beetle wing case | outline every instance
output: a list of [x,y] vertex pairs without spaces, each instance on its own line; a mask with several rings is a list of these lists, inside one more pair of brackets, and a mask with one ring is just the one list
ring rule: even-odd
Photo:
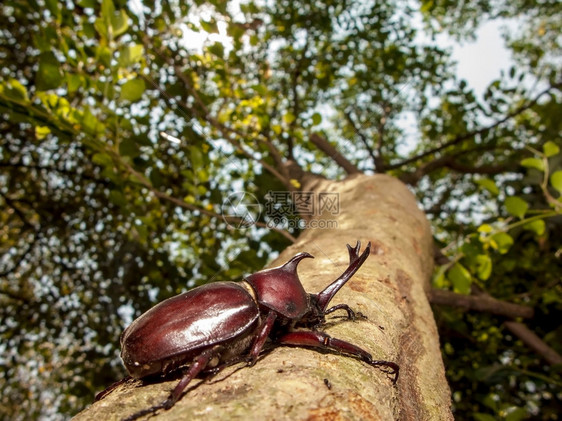
[[259,321],[259,311],[252,296],[240,284],[233,282],[214,282],[194,289],[163,301],[136,319],[123,333],[121,339],[122,352],[121,356],[131,376],[139,378],[164,371],[169,371],[183,364],[187,363],[204,349],[217,344],[224,344],[235,338],[242,338],[253,332]]

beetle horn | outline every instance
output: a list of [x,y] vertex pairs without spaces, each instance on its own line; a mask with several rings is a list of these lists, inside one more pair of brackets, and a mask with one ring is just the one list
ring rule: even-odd
[[292,257],[288,262],[281,266],[285,271],[296,272],[296,269],[301,260],[305,258],[313,258],[315,257],[306,252],[301,252]]
[[317,302],[321,310],[325,311],[330,301],[344,284],[353,276],[362,265],[369,255],[370,253],[371,243],[369,242],[363,253],[359,256],[359,252],[361,247],[361,243],[359,240],[354,248],[347,244],[349,254],[350,262],[348,267],[341,276],[317,295]]

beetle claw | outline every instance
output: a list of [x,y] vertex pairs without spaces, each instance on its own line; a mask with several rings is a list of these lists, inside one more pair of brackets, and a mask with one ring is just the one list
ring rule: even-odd
[[388,367],[389,371],[385,370],[390,376],[394,375],[394,378],[392,380],[393,384],[396,384],[399,374],[400,369],[399,365],[393,362],[381,360],[372,360],[371,362],[370,360],[370,365],[377,367],[382,366]]
[[368,317],[362,313],[360,312],[358,312],[355,314],[356,318],[357,318],[365,320],[368,320]]

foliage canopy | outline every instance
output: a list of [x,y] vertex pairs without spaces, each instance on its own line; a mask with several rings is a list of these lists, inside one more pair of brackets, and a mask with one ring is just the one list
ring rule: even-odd
[[[287,222],[267,229],[268,216],[262,213],[256,224],[245,230],[232,228],[244,221],[222,217],[224,199],[236,191],[246,191],[264,203],[269,191],[297,191],[311,172],[334,180],[355,172],[388,173],[411,185],[432,222],[440,249],[434,287],[476,297],[483,294],[533,308],[535,316],[525,323],[542,341],[561,353],[562,270],[562,217],[561,88],[559,19],[562,13],[560,2],[450,2],[288,1],[269,2],[76,0],[4,0],[0,36],[0,207],[0,350],[1,416],[13,419],[69,417],[91,401],[93,394],[124,374],[118,358],[118,336],[127,323],[156,302],[192,286],[218,279],[235,279],[264,265],[272,253],[283,249],[300,230]],[[560,367],[544,361],[504,325],[505,317],[438,306],[435,310],[458,419],[552,419],[560,411]],[[498,18],[519,19],[521,31],[505,36],[516,64],[479,97],[456,74],[449,52],[433,40],[445,30],[462,40],[471,37],[481,21]]]

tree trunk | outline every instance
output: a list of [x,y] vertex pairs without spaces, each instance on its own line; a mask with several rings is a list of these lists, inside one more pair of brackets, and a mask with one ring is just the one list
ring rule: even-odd
[[[299,267],[299,276],[308,292],[318,292],[341,274],[348,264],[348,255],[345,245],[361,240],[363,247],[370,241],[372,245],[371,255],[360,270],[336,295],[331,304],[344,303],[368,317],[354,322],[330,316],[325,330],[329,335],[358,345],[372,354],[373,358],[397,362],[400,366],[400,376],[395,386],[387,374],[356,359],[334,353],[300,348],[277,348],[250,367],[240,364],[224,370],[211,379],[194,381],[182,399],[169,411],[160,411],[158,420],[233,420],[452,420],[449,388],[445,378],[436,325],[426,296],[432,269],[432,238],[428,221],[418,208],[414,197],[402,183],[392,177],[356,175],[339,182],[316,180],[314,187],[316,201],[321,193],[336,193],[339,197],[339,210],[332,207],[310,221],[307,230],[270,265],[275,266],[283,263],[299,251],[307,251],[316,257],[302,262]],[[141,386],[139,381],[124,384],[77,416],[75,420],[118,420],[163,401],[178,381],[177,380]],[[338,227],[325,228],[336,222]]]

